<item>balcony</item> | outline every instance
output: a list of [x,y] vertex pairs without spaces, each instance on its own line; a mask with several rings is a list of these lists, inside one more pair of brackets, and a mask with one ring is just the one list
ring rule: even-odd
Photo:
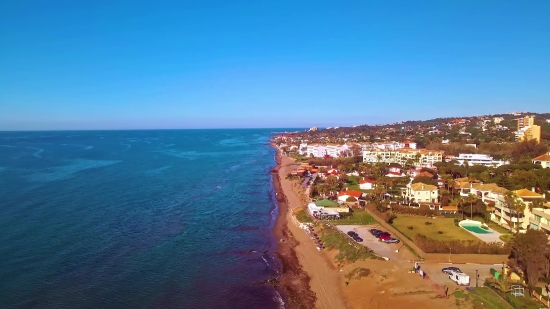
[[536,225],[540,228],[547,231],[548,232],[550,232],[550,225],[542,223],[533,218],[530,218],[529,220],[531,224],[535,224]]
[[550,209],[540,208],[533,208],[532,210],[532,214],[535,215],[542,217],[548,220],[550,220]]

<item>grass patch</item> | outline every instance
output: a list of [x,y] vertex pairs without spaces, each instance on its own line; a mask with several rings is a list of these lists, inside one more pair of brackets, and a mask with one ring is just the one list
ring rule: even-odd
[[353,190],[360,191],[364,193],[370,193],[374,190],[368,190],[360,189],[360,188],[358,184],[348,184],[347,187],[348,189]]
[[508,242],[512,240],[514,236],[515,235],[509,234],[501,234],[498,238],[504,242]]
[[364,210],[360,209],[353,209],[352,214],[341,219],[335,220],[330,220],[331,223],[338,225],[367,225],[376,224],[375,220],[369,213]]
[[357,244],[353,244],[351,239],[329,227],[323,227],[318,233],[321,240],[329,251],[337,250],[338,252],[335,257],[339,263],[350,263],[361,260],[377,258],[367,247]]
[[510,305],[505,302],[502,298],[488,287],[480,287],[478,288],[473,288],[475,291],[469,291],[463,290],[454,292],[453,295],[456,300],[457,306],[462,307],[467,303],[471,304],[473,308],[503,309],[509,309]]
[[362,278],[363,277],[368,277],[371,273],[370,269],[362,268],[363,267],[359,267],[352,270],[347,274],[346,273],[345,278],[351,281],[352,280],[358,280]]
[[[462,228],[455,226],[453,218],[444,218],[428,219],[424,217],[409,216],[403,215],[398,215],[396,219],[393,220],[393,226],[408,238],[412,240],[415,234],[421,234],[431,239],[447,241],[448,240],[472,240],[479,241],[479,239]],[[432,224],[426,224],[427,221]],[[411,229],[406,227],[413,227]],[[443,233],[438,233],[440,231]]]
[[305,208],[303,208],[295,213],[296,219],[300,222],[304,223],[313,222],[312,218],[308,215]]

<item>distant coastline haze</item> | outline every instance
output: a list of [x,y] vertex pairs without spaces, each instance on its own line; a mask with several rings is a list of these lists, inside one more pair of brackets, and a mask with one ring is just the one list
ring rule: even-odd
[[312,127],[347,126],[452,116],[466,116],[520,111],[543,112],[550,104],[550,1],[462,1],[458,2],[408,1],[346,3],[333,1],[286,1],[268,2],[246,1],[156,1],[30,2],[4,1],[0,6],[0,130],[147,129]]

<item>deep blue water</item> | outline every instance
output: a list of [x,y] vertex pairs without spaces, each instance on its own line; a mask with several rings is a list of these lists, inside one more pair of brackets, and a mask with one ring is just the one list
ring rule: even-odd
[[272,253],[276,244],[270,232],[277,212],[269,172],[274,163],[274,150],[269,147],[270,130],[163,130],[155,131],[0,132],[0,308],[280,308],[278,292],[270,286],[253,283],[275,277],[279,263]]

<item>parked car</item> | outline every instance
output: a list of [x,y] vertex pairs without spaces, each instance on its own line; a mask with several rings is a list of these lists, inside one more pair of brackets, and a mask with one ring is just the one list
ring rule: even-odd
[[387,232],[383,232],[377,235],[378,239],[379,238],[382,236],[386,236],[391,237],[391,234]]
[[391,237],[392,238],[390,238],[384,241],[387,243],[399,243],[400,241],[399,239]]
[[389,235],[382,235],[378,237],[380,239],[378,240],[385,241],[391,239],[391,236]]
[[354,240],[357,242],[362,242],[363,240],[361,237],[357,236],[358,237],[354,237]]
[[457,267],[445,267],[447,268],[443,268],[442,271],[444,273],[450,274],[451,272],[462,273],[462,271]]
[[371,234],[376,236],[377,233],[382,233],[382,231],[377,229],[371,229],[369,230]]
[[359,235],[354,231],[350,231],[346,233],[351,237],[355,237],[353,236]]

